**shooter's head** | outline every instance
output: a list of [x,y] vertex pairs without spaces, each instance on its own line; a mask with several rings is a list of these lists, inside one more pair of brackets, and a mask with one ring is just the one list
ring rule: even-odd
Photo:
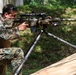
[[7,18],[12,19],[16,17],[18,10],[17,12],[17,7],[15,7],[15,6],[11,4],[8,4],[4,6],[2,10],[2,16],[3,18]]

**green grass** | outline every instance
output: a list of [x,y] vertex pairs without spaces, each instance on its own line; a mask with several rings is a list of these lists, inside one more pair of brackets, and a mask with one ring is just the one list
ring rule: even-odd
[[[23,71],[22,69],[23,75],[30,75],[30,74],[39,70],[56,62],[76,52],[76,49],[73,48],[63,43],[52,37],[45,35],[47,34],[42,34],[41,38],[40,39],[30,55],[28,59],[25,63],[23,67]],[[76,22],[62,22],[61,25],[57,26],[54,26],[50,25],[47,27],[47,31],[54,34],[55,35],[71,43],[76,45]],[[36,37],[38,33],[39,32],[33,33],[32,32],[31,34],[30,29],[25,30],[24,32],[20,32],[21,34],[21,36],[19,40],[15,41],[12,42],[12,46],[21,47],[24,51],[25,54],[29,48]],[[70,8],[67,8],[63,10],[62,8],[62,10],[58,9],[60,10],[56,9],[58,10],[54,9],[55,10],[48,9],[50,10],[46,9],[47,13],[51,12],[50,13],[51,15],[55,17],[69,17],[74,18],[76,17],[75,13],[76,11],[75,7],[74,9]],[[8,75],[10,75],[10,68],[8,68],[8,72],[7,70]],[[39,31],[41,29],[41,25],[40,28],[40,29],[38,28]]]
[[[30,75],[30,74],[39,70],[56,62],[66,57],[66,56],[70,56],[69,55],[76,52],[76,50],[69,46],[61,42],[56,39],[55,39],[52,37],[45,35],[47,34],[42,34],[42,35],[40,39],[33,50],[28,59],[25,63],[23,67],[23,75]],[[63,26],[54,27],[52,26],[48,27],[48,28],[47,30],[52,33],[58,36],[59,37],[63,38],[63,39],[72,43],[72,44],[76,44],[75,40],[76,41],[75,37],[76,37],[75,33],[76,35],[76,26],[72,25],[73,26],[69,25],[70,26],[66,25],[61,25]],[[34,40],[37,34],[38,33],[30,33],[30,30],[29,29],[25,30],[27,31],[21,32],[21,39],[20,39],[14,43],[12,43],[12,46],[14,46],[14,45],[18,47],[20,47],[24,50],[25,54]]]

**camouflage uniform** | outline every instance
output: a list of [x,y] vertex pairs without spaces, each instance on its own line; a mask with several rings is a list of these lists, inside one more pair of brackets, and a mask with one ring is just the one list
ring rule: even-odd
[[0,49],[0,60],[11,60],[11,63],[12,67],[14,73],[20,64],[24,56],[24,54],[21,48],[17,48],[13,47],[14,48],[6,48],[2,49],[4,48]]
[[12,19],[8,19],[2,20],[4,18],[0,18],[0,37],[6,40],[11,39],[9,40],[19,37],[19,31],[17,27],[13,27],[13,20]]
[[[22,60],[24,57],[24,53],[21,48],[11,47],[13,48],[0,48],[0,61],[4,60],[8,60],[6,61],[11,60],[12,70],[13,68],[13,73],[14,73],[20,64]],[[12,21],[10,20],[3,20],[1,17],[0,20],[0,38],[7,40],[13,39],[19,36],[19,33],[17,27],[13,27],[12,25]],[[0,74],[0,75],[4,75],[2,74]],[[4,63],[5,63],[5,62],[4,61]],[[0,64],[1,64],[1,63],[0,62]]]

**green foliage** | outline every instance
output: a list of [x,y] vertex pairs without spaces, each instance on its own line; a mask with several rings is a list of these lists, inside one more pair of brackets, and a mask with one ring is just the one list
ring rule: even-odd
[[27,4],[37,6],[42,6],[40,5],[45,6],[47,5],[55,8],[64,7],[76,7],[75,4],[76,6],[76,1],[74,0],[24,0],[24,4]]
[[[34,72],[38,70],[54,63],[76,52],[76,50],[73,48],[61,42],[56,39],[55,39],[52,37],[48,36],[45,34],[43,34],[37,44],[33,50],[33,51],[25,64],[24,63],[23,70],[23,75],[29,75],[29,74]],[[66,17],[71,18],[76,18],[76,10],[75,6],[76,7],[72,1],[73,0],[69,0],[69,3],[68,0],[47,0],[51,3],[45,6],[43,5],[36,5],[31,4],[18,7],[20,11],[20,12],[25,13],[29,13],[33,11],[38,12],[45,12],[48,14],[46,15],[50,15],[54,18],[55,17],[68,18]],[[47,27],[47,31],[54,34],[55,35],[73,44],[76,44],[76,22],[69,22],[65,21],[67,22],[61,22],[59,26],[54,26],[50,25]],[[12,42],[12,46],[15,46],[20,47],[24,50],[25,54],[29,48],[34,40],[38,33],[39,32],[35,33],[31,33],[29,28],[23,32],[20,32],[21,36],[21,38],[15,42]],[[34,0],[35,2],[38,0]],[[40,0],[38,1],[42,1],[44,0]],[[70,4],[71,2],[71,6]]]
[[22,5],[24,6],[20,6],[18,7],[19,13],[29,13],[32,9],[28,6],[30,5]]

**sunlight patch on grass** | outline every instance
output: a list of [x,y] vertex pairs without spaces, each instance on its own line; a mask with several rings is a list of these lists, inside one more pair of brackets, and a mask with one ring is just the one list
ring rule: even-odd
[[65,32],[69,31],[71,31],[73,30],[69,27],[65,26],[61,29],[64,30]]
[[36,46],[35,51],[36,52],[37,52],[41,53],[42,51],[42,50],[41,46]]

